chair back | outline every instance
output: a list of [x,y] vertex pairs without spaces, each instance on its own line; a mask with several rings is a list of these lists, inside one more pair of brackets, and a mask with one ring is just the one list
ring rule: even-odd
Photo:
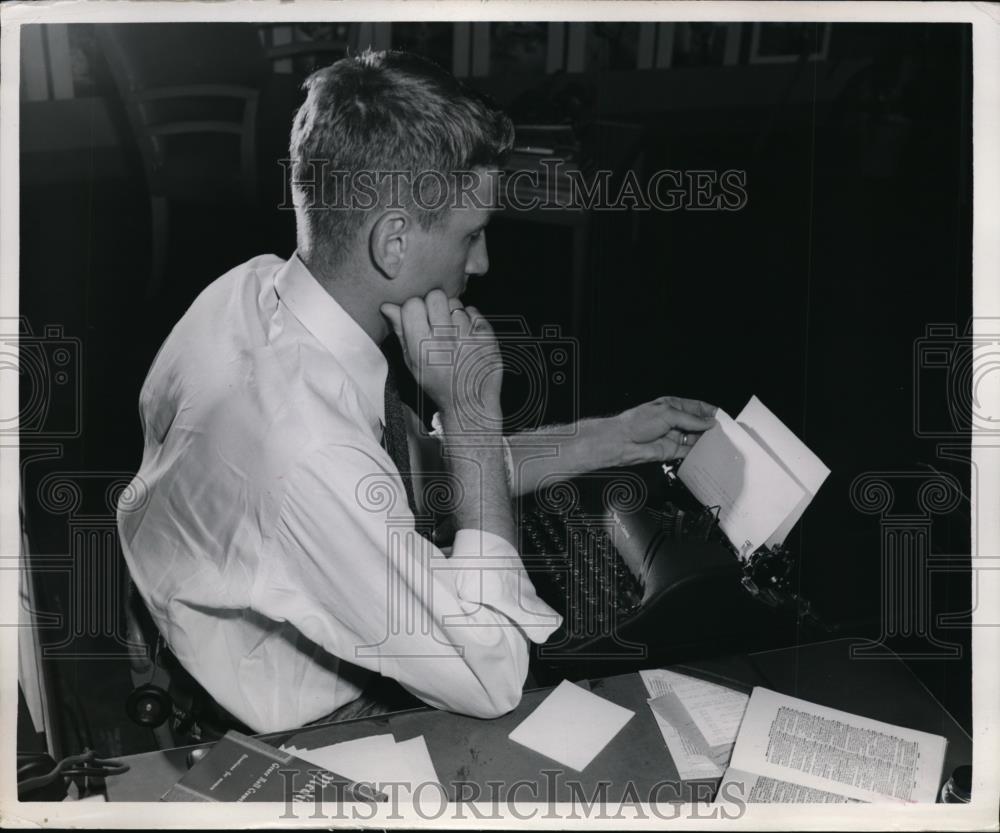
[[233,185],[252,201],[256,199],[256,167],[255,140],[258,97],[272,69],[254,24],[150,23],[103,24],[95,27],[113,80],[120,94],[141,155],[152,194],[198,200],[229,197]]

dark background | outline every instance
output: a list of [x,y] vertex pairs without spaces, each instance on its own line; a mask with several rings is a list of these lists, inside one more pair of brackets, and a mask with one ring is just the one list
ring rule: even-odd
[[[751,54],[750,24],[744,24],[738,52],[724,64],[715,24],[678,24],[671,67],[637,69],[637,24],[590,24],[582,65],[546,72],[544,24],[492,24],[489,71],[466,82],[491,94],[520,122],[571,124],[586,164],[648,176],[659,169],[746,171],[748,202],[739,212],[591,212],[583,280],[573,282],[572,229],[497,216],[488,232],[491,274],[472,285],[468,299],[492,316],[523,315],[535,336],[552,323],[575,344],[580,373],[578,390],[551,387],[547,420],[611,413],[666,393],[708,399],[734,415],[756,393],[833,471],[788,544],[800,555],[800,589],[841,633],[877,638],[883,629],[882,518],[857,510],[850,486],[865,473],[889,472],[903,490],[938,471],[956,476],[967,497],[943,512],[926,512],[909,495],[895,505],[896,522],[926,524],[932,553],[955,556],[952,570],[933,575],[929,590],[933,613],[969,610],[969,573],[960,568],[969,551],[968,440],[961,423],[951,427],[950,456],[915,429],[921,407],[947,420],[948,375],[921,373],[916,350],[929,325],[945,324],[962,334],[971,316],[971,29],[963,25],[836,24],[821,60],[803,59],[825,36],[824,24],[805,24],[798,33],[764,28],[792,57],[788,63],[757,63]],[[54,400],[46,419],[71,426],[63,437],[44,427],[21,437],[25,528],[32,557],[63,557],[90,574],[119,567],[106,488],[135,472],[142,455],[137,394],[157,348],[196,294],[224,271],[258,253],[292,254],[294,218],[282,210],[279,158],[311,59],[277,58],[263,79],[258,128],[259,201],[212,203],[208,193],[172,208],[165,278],[157,292],[149,292],[151,237],[147,183],[135,137],[93,25],[69,25],[75,87],[73,96],[21,97],[20,313],[39,345],[46,326],[59,325],[79,358],[80,415],[72,414],[72,397]],[[89,743],[110,754],[149,748],[149,734],[127,723],[121,707],[132,685],[114,635],[122,630],[113,601],[81,618],[64,575],[37,572],[38,608],[90,623],[68,636],[65,625],[40,629],[40,642],[52,649],[45,665],[61,743],[69,750]],[[969,627],[932,625],[935,635],[890,643],[914,655],[913,669],[965,727],[971,729]],[[414,48],[450,66],[454,24],[393,24],[393,47]],[[82,503],[68,509],[51,490],[62,475],[78,484]],[[233,25],[189,24],[199,43],[222,42]],[[344,24],[317,33],[315,24],[301,27],[307,39],[349,37]],[[933,639],[959,645],[961,658],[942,659]],[[511,378],[505,395],[514,404],[523,379]],[[34,395],[22,369],[22,408]],[[94,528],[103,558],[89,555]]]

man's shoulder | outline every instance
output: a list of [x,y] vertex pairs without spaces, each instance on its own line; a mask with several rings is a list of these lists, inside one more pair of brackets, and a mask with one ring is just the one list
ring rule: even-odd
[[173,326],[163,343],[158,359],[169,359],[168,364],[172,365],[179,361],[201,363],[210,358],[214,347],[234,339],[241,340],[250,335],[247,330],[261,330],[272,306],[276,304],[276,298],[272,300],[274,275],[286,262],[272,253],[255,257],[231,269],[204,287]]
[[199,294],[189,308],[185,317],[229,302],[235,292],[242,290],[258,293],[269,286],[273,286],[273,276],[287,261],[274,254],[262,254],[254,257],[234,267],[207,285]]

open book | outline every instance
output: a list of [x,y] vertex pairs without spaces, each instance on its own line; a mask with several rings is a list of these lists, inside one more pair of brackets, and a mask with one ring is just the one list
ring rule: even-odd
[[735,420],[720,409],[716,415],[717,424],[700,437],[678,469],[677,475],[695,498],[706,507],[719,507],[719,525],[743,560],[763,545],[772,546],[781,545],[831,471],[757,398],[753,397]]
[[934,802],[938,794],[947,742],[944,737],[857,716],[757,687],[753,691],[742,721],[729,767],[720,786],[716,801],[745,801],[749,803],[816,803],[877,802],[903,803]]

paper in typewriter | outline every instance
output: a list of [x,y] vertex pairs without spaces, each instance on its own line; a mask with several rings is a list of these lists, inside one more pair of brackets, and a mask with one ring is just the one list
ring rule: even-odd
[[937,798],[947,741],[944,737],[873,720],[757,687],[753,690],[723,784],[737,782],[744,786],[739,792],[747,801],[787,803],[850,801],[903,803],[934,802]]
[[830,469],[754,395],[736,418],[736,422],[748,432],[797,483],[805,493],[799,503],[766,542],[770,546],[782,544],[829,474]]
[[830,471],[754,396],[736,421],[721,409],[716,414],[717,424],[699,438],[678,470],[678,476],[696,499],[705,507],[719,507],[719,525],[743,559],[765,544],[782,542]]

